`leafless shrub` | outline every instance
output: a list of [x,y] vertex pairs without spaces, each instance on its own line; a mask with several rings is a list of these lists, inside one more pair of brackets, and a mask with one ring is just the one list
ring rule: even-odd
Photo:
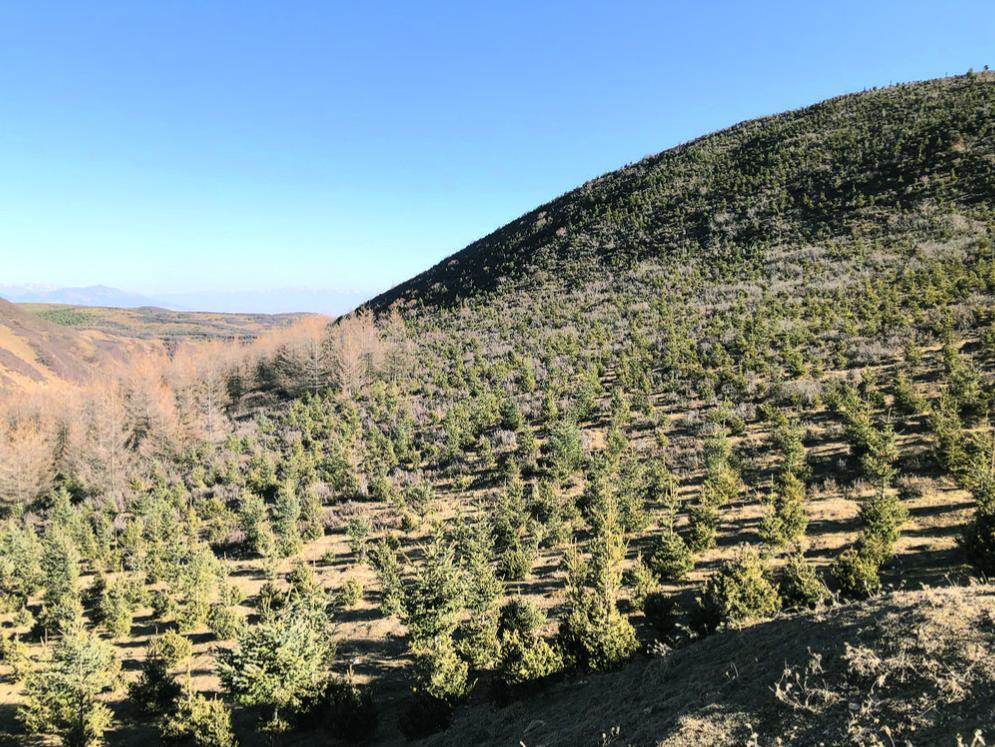
[[919,498],[934,492],[938,489],[936,480],[929,476],[903,475],[897,480],[896,484],[902,497],[907,499]]
[[782,382],[779,400],[781,404],[787,404],[809,408],[815,406],[822,401],[823,389],[822,383],[807,378]]
[[815,714],[821,713],[825,708],[838,702],[841,696],[828,686],[823,678],[822,655],[809,650],[810,658],[804,666],[786,665],[782,676],[772,688],[776,700],[794,710]]
[[518,444],[517,439],[517,434],[515,431],[504,429],[499,429],[495,435],[495,444],[502,449],[511,450],[516,449]]
[[854,345],[850,352],[849,357],[852,363],[859,365],[868,365],[877,364],[889,359],[895,355],[895,348],[888,344],[878,341],[860,341]]

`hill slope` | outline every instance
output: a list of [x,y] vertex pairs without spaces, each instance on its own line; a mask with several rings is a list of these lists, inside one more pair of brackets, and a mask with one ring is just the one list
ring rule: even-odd
[[148,352],[154,348],[154,343],[119,337],[96,331],[81,333],[50,322],[21,307],[0,299],[0,390],[23,388],[55,379],[79,383],[85,381],[97,370],[112,363],[121,364],[137,352]]
[[197,312],[179,311],[147,306],[131,308],[25,303],[22,308],[57,324],[79,330],[90,330],[120,336],[171,341],[183,339],[218,339],[248,341],[267,331],[284,327],[311,315],[304,313],[266,314],[259,313]]
[[[154,368],[135,381],[111,379],[75,410],[62,401],[15,413],[17,433],[35,433],[39,459],[0,459],[29,468],[0,483],[0,498],[24,506],[0,527],[27,556],[57,533],[79,551],[78,589],[90,624],[108,636],[132,683],[160,631],[179,628],[193,654],[167,676],[225,700],[241,745],[271,744],[263,721],[276,711],[222,675],[225,655],[257,636],[336,643],[335,658],[314,645],[300,663],[317,676],[342,675],[372,694],[380,718],[337,688],[334,702],[305,698],[313,712],[288,714],[286,745],[326,744],[345,727],[376,729],[370,740],[389,745],[455,723],[436,743],[749,743],[752,724],[760,742],[888,742],[883,726],[952,738],[991,718],[991,598],[987,591],[921,592],[923,585],[967,585],[974,574],[995,575],[994,433],[985,416],[995,410],[995,206],[992,192],[992,76],[933,81],[863,94],[732,128],[593,182],[504,229],[394,292],[404,312],[379,318],[360,313],[241,358],[182,367],[171,384]],[[43,664],[45,632],[78,612],[71,604],[48,605],[48,579],[21,578],[16,564],[0,565],[0,633],[24,641],[23,654]],[[149,744],[161,739],[156,723],[124,688],[103,695],[115,714],[114,744]],[[0,737],[27,743],[13,713],[28,694],[10,658],[2,663]],[[780,702],[771,692],[785,663],[802,676]],[[813,614],[791,612],[829,600],[854,600]],[[645,663],[661,639],[673,652]],[[50,498],[51,487],[68,487],[74,497]]]
[[865,603],[779,619],[719,634],[707,640],[629,665],[622,671],[589,677],[585,681],[559,684],[529,701],[519,701],[503,709],[483,706],[467,709],[434,745],[522,745],[549,747],[606,743],[680,746],[750,744],[774,744],[776,737],[791,745],[850,744],[954,744],[959,734],[968,744],[977,728],[987,736],[995,717],[995,595],[989,587],[893,593]]
[[972,206],[990,202],[995,192],[995,72],[915,83],[834,98],[807,108],[747,122],[679,146],[593,180],[510,223],[412,279],[369,301],[369,307],[380,311],[395,303],[448,304],[520,282],[527,288],[544,282],[573,283],[604,270],[626,267],[643,258],[659,262],[724,254],[736,247],[757,253],[772,245],[821,241],[837,236],[880,231],[902,216],[953,204]]
[[131,308],[88,307],[50,304],[12,304],[0,298],[0,390],[17,390],[55,380],[79,383],[86,381],[96,372],[111,366],[121,367],[143,354],[168,352],[181,340],[232,340],[242,342],[252,340],[267,331],[287,327],[308,315],[227,314],[200,312],[180,312],[151,307]]

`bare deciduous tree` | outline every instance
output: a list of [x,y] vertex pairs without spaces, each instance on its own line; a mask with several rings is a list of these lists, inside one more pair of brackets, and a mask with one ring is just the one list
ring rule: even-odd
[[0,428],[0,498],[4,504],[25,505],[50,490],[53,473],[53,454],[51,438],[42,428],[39,422],[33,419],[19,419]]

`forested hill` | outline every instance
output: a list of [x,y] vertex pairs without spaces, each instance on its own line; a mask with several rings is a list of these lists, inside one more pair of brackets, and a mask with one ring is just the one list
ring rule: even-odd
[[[202,747],[402,743],[432,735],[430,744],[933,744],[991,737],[995,683],[995,423],[995,78],[987,73],[871,91],[731,128],[607,175],[520,219],[370,305],[333,323],[313,315],[247,343],[205,340],[109,368],[68,392],[54,386],[0,400],[0,744],[73,744],[81,732],[126,747],[184,740]],[[59,354],[66,329],[86,336],[122,324],[145,331],[212,329],[220,323],[57,307],[29,315],[0,303],[0,351],[4,308],[18,324],[5,344],[33,360]]]
[[371,300],[367,306],[380,312],[396,302],[447,305],[510,285],[585,279],[607,267],[628,267],[635,261],[725,253],[762,255],[765,247],[887,232],[911,213],[981,205],[995,195],[995,75],[987,71],[840,96],[806,108],[743,123],[674,148],[598,178],[513,221],[410,280]]

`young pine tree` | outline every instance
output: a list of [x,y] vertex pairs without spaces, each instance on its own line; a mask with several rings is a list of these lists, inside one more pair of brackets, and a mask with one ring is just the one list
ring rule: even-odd
[[90,747],[102,743],[103,734],[111,724],[112,715],[108,707],[98,701],[98,695],[114,686],[120,665],[111,646],[77,624],[65,630],[64,635],[56,645],[50,662],[43,664],[29,675],[25,683],[23,704],[18,711],[18,716],[29,733],[54,735],[67,747]]
[[415,692],[427,695],[439,701],[454,703],[464,697],[470,689],[467,663],[458,656],[453,636],[464,604],[464,580],[455,561],[454,549],[439,529],[426,549],[423,566],[406,587],[402,618],[408,630],[411,651],[415,660]]
[[566,652],[582,667],[597,670],[611,669],[629,657],[639,647],[633,626],[617,607],[621,593],[625,545],[617,503],[611,491],[604,494],[604,503],[594,509],[594,536],[591,541],[590,559],[585,563],[575,550],[568,554],[567,613],[560,626],[560,639]]
[[289,717],[300,712],[306,703],[318,697],[326,685],[335,648],[326,617],[301,599],[292,599],[287,608],[270,621],[245,628],[235,649],[222,652],[219,658],[219,674],[224,687],[239,704],[259,711],[264,719],[263,730],[277,732],[285,731],[289,726]]
[[76,544],[65,530],[50,525],[42,542],[43,548],[41,563],[44,593],[42,610],[39,616],[39,623],[47,633],[56,632],[63,628],[71,627],[82,619],[82,607],[79,599],[78,582],[80,571],[80,559]]
[[273,528],[276,534],[278,552],[283,557],[289,557],[298,553],[302,547],[302,542],[299,526],[301,515],[301,503],[295,486],[287,480],[281,486],[277,494],[273,509]]

